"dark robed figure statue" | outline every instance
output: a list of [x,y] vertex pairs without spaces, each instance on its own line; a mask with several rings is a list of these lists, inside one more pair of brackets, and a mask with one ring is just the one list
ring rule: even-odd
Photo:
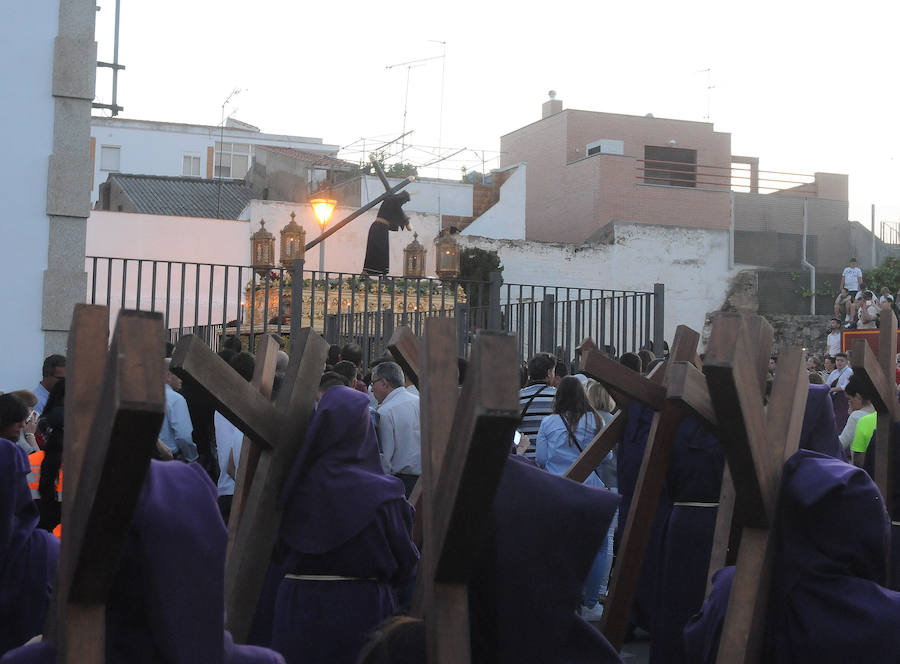
[[402,228],[409,229],[409,219],[401,207],[410,200],[409,192],[402,191],[385,198],[379,209],[376,219],[369,228],[366,252],[363,270],[363,274],[376,275],[386,275],[389,271],[390,266],[389,243],[388,231],[396,231]]

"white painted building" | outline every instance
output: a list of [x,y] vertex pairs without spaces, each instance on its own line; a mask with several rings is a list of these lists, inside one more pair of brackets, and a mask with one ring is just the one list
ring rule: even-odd
[[[652,292],[654,283],[666,284],[665,338],[670,342],[679,323],[701,331],[708,312],[717,310],[725,300],[727,288],[737,269],[728,267],[728,231],[656,226],[615,222],[609,230],[609,243],[571,244],[488,238],[470,234],[459,236],[461,246],[496,251],[501,259],[504,283]],[[156,303],[164,302],[167,290],[171,296],[170,327],[193,325],[196,310],[199,325],[237,318],[241,289],[250,281],[250,271],[231,268],[227,295],[223,298],[226,265],[245,266],[250,265],[250,237],[264,218],[266,229],[275,235],[277,262],[279,230],[290,221],[291,211],[311,241],[319,232],[318,223],[307,206],[278,202],[252,201],[247,221],[170,217],[95,210],[88,221],[87,256],[107,256],[217,264],[216,269],[187,267],[183,287],[180,263],[167,275],[166,263],[157,265]],[[330,272],[360,273],[363,261],[368,229],[376,214],[372,209],[326,241],[325,264]],[[434,276],[434,245],[440,221],[436,215],[411,213],[411,223],[426,251],[426,274]],[[391,274],[402,274],[403,249],[412,238],[412,232],[390,233]],[[141,306],[148,309],[151,296],[152,264],[143,264]],[[126,306],[136,306],[137,261],[130,262]],[[113,315],[120,295],[121,263],[113,267]],[[316,247],[306,255],[306,269],[319,270],[319,251]],[[102,263],[97,275],[98,293],[106,294],[106,263]],[[335,222],[354,210],[339,207],[334,216]],[[88,291],[93,288],[93,271],[88,258]]]
[[229,118],[224,127],[104,117],[91,117],[91,149],[93,157],[93,179],[91,201],[96,202],[99,197],[99,185],[106,181],[108,173],[115,172],[134,174],[211,178],[220,176],[231,179],[243,179],[251,165],[256,146],[271,146],[303,150],[334,156],[340,146],[326,144],[319,138],[262,133],[257,127]]

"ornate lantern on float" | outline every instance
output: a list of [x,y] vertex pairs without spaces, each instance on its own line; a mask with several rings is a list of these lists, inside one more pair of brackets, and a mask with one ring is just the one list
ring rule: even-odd
[[418,234],[414,233],[413,241],[408,244],[404,250],[404,277],[409,278],[419,278],[425,276],[425,251],[423,245],[417,241]]
[[264,224],[264,219],[260,220],[260,229],[251,236],[251,262],[259,275],[264,277],[275,264],[274,257],[274,235],[266,230]]
[[295,222],[295,213],[291,212],[290,221],[280,232],[280,261],[282,266],[287,269],[291,268],[295,259],[300,259],[304,258],[306,231]]
[[460,272],[460,267],[459,246],[457,240],[447,230],[446,234],[439,235],[435,242],[436,248],[436,272],[439,277],[443,279],[450,279],[458,277]]

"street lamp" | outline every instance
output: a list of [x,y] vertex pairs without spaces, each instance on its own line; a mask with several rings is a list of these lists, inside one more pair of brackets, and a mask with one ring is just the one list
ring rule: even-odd
[[[322,232],[326,229],[328,223],[333,214],[337,201],[330,199],[316,198],[309,201],[309,202],[319,222]],[[319,244],[320,248],[319,257],[319,270],[324,273],[325,242],[323,239]]]

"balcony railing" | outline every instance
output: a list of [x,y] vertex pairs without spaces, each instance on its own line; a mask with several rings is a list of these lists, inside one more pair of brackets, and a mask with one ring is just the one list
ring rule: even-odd
[[651,185],[705,189],[705,190],[768,193],[782,192],[803,195],[816,196],[815,175],[770,171],[760,171],[738,165],[724,166],[655,160],[637,159],[636,178],[639,183]]

